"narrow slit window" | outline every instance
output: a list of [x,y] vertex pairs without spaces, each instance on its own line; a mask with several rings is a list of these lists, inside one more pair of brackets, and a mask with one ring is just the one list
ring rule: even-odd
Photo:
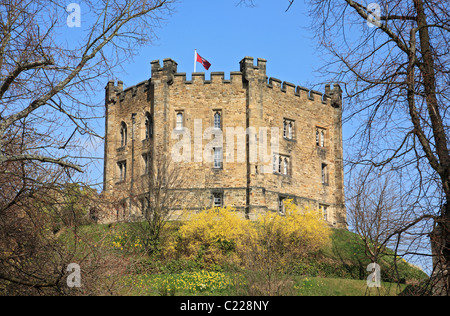
[[326,130],[322,128],[317,127],[316,130],[316,146],[324,148],[325,146],[325,144]]
[[123,122],[122,121],[120,131],[121,143],[121,147],[122,147],[126,146],[127,140],[127,125]]
[[153,124],[152,119],[149,113],[147,111],[145,121],[145,139],[148,139],[152,137],[153,133]]
[[222,168],[223,157],[222,156],[222,148],[214,148],[214,168],[218,168],[216,169]]
[[294,131],[295,121],[288,119],[284,119],[283,122],[283,137],[286,139],[293,140],[294,138]]
[[149,174],[149,155],[148,153],[144,153],[142,156],[143,162],[143,173],[144,175]]
[[278,201],[278,212],[283,215],[285,214],[285,203],[284,203],[286,199],[285,197],[279,196]]
[[119,182],[122,182],[126,180],[126,174],[127,170],[126,161],[121,161],[123,162],[118,162],[119,176]]
[[322,169],[321,173],[322,171],[322,183],[324,184],[328,184],[328,168],[327,164],[323,163],[321,169]]
[[222,116],[220,112],[218,110],[216,113],[215,111],[214,118],[214,128],[217,129],[221,129],[222,127]]
[[176,117],[176,129],[178,130],[182,130],[184,126],[184,117],[182,112],[177,112]]
[[278,166],[277,162],[278,158],[277,155],[274,155],[273,158],[273,173],[276,173],[277,171],[277,166]]

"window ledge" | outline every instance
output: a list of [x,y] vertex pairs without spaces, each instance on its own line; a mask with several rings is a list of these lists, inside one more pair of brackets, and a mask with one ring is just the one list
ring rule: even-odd
[[290,174],[286,174],[277,172],[273,172],[272,174],[288,178],[292,177],[291,176]]
[[290,142],[296,143],[297,142],[296,139],[292,138],[290,138],[283,136],[283,139]]

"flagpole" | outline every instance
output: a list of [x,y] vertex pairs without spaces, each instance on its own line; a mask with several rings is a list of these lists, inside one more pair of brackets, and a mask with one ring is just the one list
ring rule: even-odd
[[196,68],[197,56],[197,52],[195,48],[194,63],[194,73],[196,72]]

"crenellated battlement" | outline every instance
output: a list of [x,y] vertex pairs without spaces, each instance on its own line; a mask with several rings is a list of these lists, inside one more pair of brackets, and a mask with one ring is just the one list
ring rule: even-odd
[[257,63],[255,66],[253,57],[247,56],[240,61],[240,71],[233,71],[229,73],[229,79],[225,79],[225,72],[211,72],[208,80],[204,72],[195,72],[191,74],[191,80],[188,80],[185,72],[177,72],[178,65],[173,59],[169,58],[164,59],[162,67],[159,60],[153,60],[151,63],[151,79],[143,81],[127,88],[123,90],[123,82],[119,80],[116,86],[114,81],[109,81],[106,90],[106,96],[107,103],[112,102],[122,101],[129,97],[133,98],[142,93],[146,93],[153,82],[156,83],[163,82],[171,86],[176,85],[216,85],[241,84],[245,80],[258,80],[266,82],[265,87],[274,90],[278,90],[282,93],[296,97],[303,98],[313,101],[320,100],[324,105],[329,103],[334,107],[340,107],[342,104],[342,91],[339,85],[334,85],[332,90],[330,85],[326,85],[324,93],[301,86],[298,86],[290,82],[271,77],[266,77],[266,68],[267,60],[260,58],[257,59]]

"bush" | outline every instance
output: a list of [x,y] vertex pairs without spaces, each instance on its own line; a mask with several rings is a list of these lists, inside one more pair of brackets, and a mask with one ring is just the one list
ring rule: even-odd
[[242,259],[242,263],[246,271],[247,284],[251,295],[291,295],[293,290],[293,282],[292,275],[296,272],[315,274],[316,270],[311,267],[300,266],[304,258],[309,254],[317,251],[329,243],[331,231],[327,224],[323,219],[319,211],[307,208],[303,209],[299,208],[290,200],[285,202],[286,213],[282,215],[278,213],[268,213],[259,217],[256,223],[256,236],[247,239],[247,245],[244,252],[240,254]]
[[169,245],[166,250],[166,255],[180,257],[180,256],[203,263],[209,266],[216,264],[220,264],[226,261],[233,261],[238,259],[236,253],[241,252],[245,240],[251,236],[254,228],[251,222],[240,217],[231,206],[224,208],[213,208],[196,214],[192,214],[183,224],[180,228],[176,237]]
[[330,242],[331,230],[323,219],[319,211],[308,209],[300,209],[291,201],[285,202],[286,215],[270,212],[260,217],[254,223],[241,217],[232,207],[210,209],[194,214],[187,218],[179,229],[176,236],[165,250],[165,255],[170,258],[191,260],[208,267],[230,263],[252,270],[261,268],[270,264],[279,270],[287,268],[291,269],[293,264],[303,256],[312,252],[316,252]]
[[322,218],[320,211],[308,208],[300,209],[292,200],[288,200],[283,203],[285,203],[285,216],[278,213],[268,213],[258,219],[259,235],[260,242],[266,243],[270,242],[275,251],[283,253],[300,256],[309,253],[316,252],[331,242],[331,230],[327,223]]

